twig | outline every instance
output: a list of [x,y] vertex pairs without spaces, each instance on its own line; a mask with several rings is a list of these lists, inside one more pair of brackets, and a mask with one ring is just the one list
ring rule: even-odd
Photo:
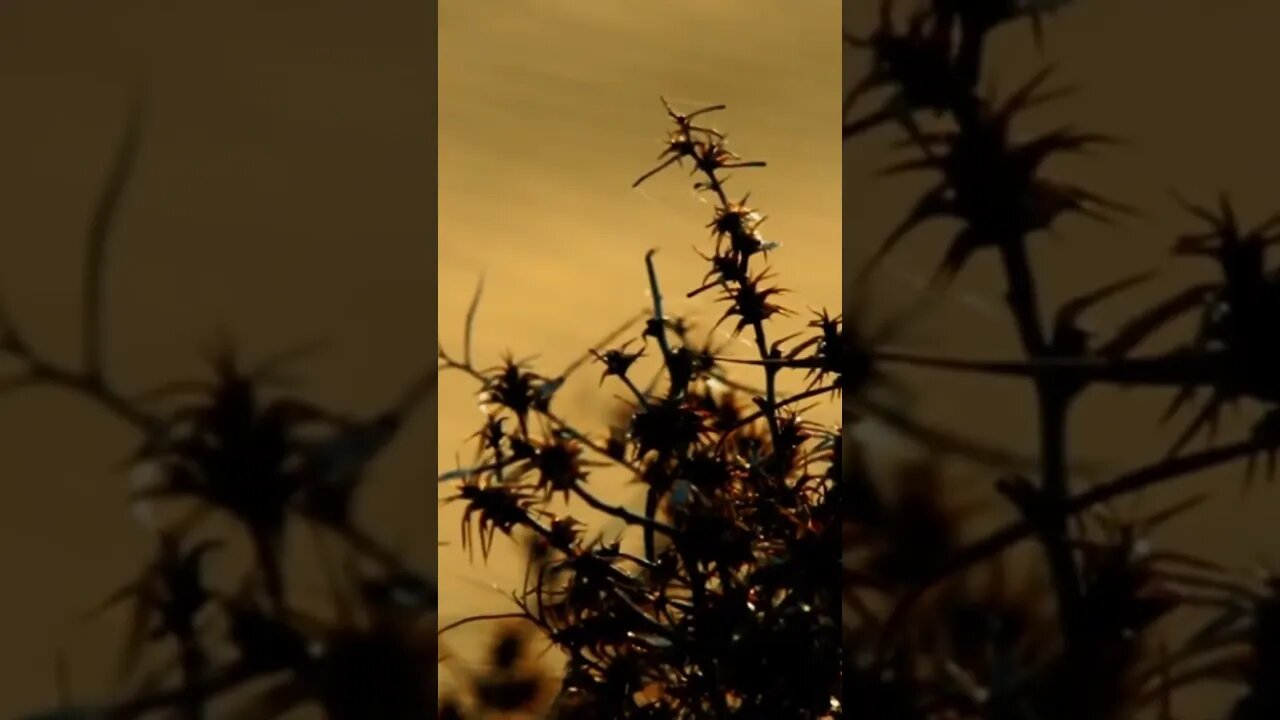
[[[1072,497],[1055,511],[1061,521],[1078,515],[1096,506],[1167,481],[1241,459],[1275,446],[1274,439],[1252,439],[1164,460],[1133,470]],[[929,574],[929,578],[915,586],[898,602],[885,626],[882,642],[888,642],[921,597],[936,584],[1006,551],[1014,545],[1035,535],[1038,530],[1036,525],[1025,519],[1008,525],[963,548]]]
[[476,289],[471,300],[465,317],[464,332],[463,362],[470,367],[473,363],[473,332],[477,314],[484,288],[484,275],[479,278]]
[[142,128],[142,119],[145,107],[144,97],[140,93],[131,100],[124,134],[114,156],[107,180],[89,225],[85,270],[83,306],[84,337],[83,342],[83,370],[87,379],[97,385],[103,382],[103,328],[105,306],[103,290],[107,257],[107,244],[118,213],[122,196],[135,171]]

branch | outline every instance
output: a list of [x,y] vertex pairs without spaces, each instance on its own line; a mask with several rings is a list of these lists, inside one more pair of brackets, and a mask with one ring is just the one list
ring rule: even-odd
[[124,421],[147,434],[157,433],[163,428],[160,420],[145,412],[97,378],[86,373],[73,371],[46,359],[36,353],[7,318],[0,314],[0,355],[6,355],[24,365],[26,373],[8,381],[9,389],[41,384],[54,385],[81,395],[97,403]]
[[1180,386],[1211,383],[1220,376],[1222,358],[1219,354],[1199,353],[1180,353],[1163,356],[1120,359],[1098,357],[1078,358],[1060,358],[1044,357],[1026,361],[968,360],[933,357],[893,351],[873,351],[869,354],[877,361],[891,362],[936,369],[1016,377],[1039,378],[1055,375],[1063,375],[1086,382],[1099,382],[1135,386]]
[[103,296],[107,243],[118,214],[122,196],[135,171],[142,126],[142,118],[145,107],[143,95],[139,94],[131,100],[123,136],[113,158],[106,182],[88,226],[83,299],[83,369],[86,377],[95,382],[102,382],[103,344],[102,329],[105,311]]
[[102,368],[103,318],[104,313],[103,288],[107,242],[119,208],[119,202],[135,168],[142,125],[144,99],[140,92],[131,102],[124,134],[111,165],[107,180],[88,227],[83,304],[83,368],[75,371],[44,358],[32,348],[9,317],[0,308],[0,355],[7,355],[25,367],[25,372],[2,383],[5,390],[41,384],[55,385],[89,398],[132,426],[149,434],[159,432],[162,426],[159,420],[145,412],[112,388],[104,381]]
[[[1076,516],[1098,505],[1142,490],[1152,486],[1226,463],[1239,460],[1261,451],[1270,449],[1277,444],[1271,437],[1238,442],[1160,461],[1131,471],[1074,496],[1062,505],[1058,515],[1063,520]],[[898,604],[888,620],[882,642],[886,642],[924,593],[938,583],[1002,553],[1018,543],[1035,535],[1039,529],[1025,519],[1010,524],[963,548],[929,575],[929,579],[910,589]]]

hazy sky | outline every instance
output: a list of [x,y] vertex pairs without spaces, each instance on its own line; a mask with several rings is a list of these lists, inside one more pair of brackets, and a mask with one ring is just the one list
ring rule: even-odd
[[[706,251],[711,207],[696,198],[681,171],[666,172],[633,191],[630,182],[654,165],[668,126],[659,96],[665,95],[684,111],[722,102],[730,107],[712,120],[741,155],[770,163],[764,171],[742,171],[730,185],[770,216],[763,232],[784,245],[771,259],[795,309],[838,307],[840,300],[839,188],[840,6],[832,0],[754,2],[749,11],[731,2],[531,2],[447,0],[440,10],[440,181],[439,320],[446,349],[458,349],[464,312],[480,273],[485,273],[487,297],[480,311],[475,350],[489,364],[508,348],[519,357],[539,355],[537,368],[553,375],[609,330],[648,304],[643,254],[654,247],[671,312],[691,311],[708,328],[719,314],[706,302],[691,307],[678,299],[706,273],[693,247]],[[488,569],[468,567],[458,546],[441,549],[442,615],[510,607],[502,594],[461,582],[454,573],[506,586],[521,580],[511,557],[494,557]],[[453,468],[453,449],[480,426],[471,383],[462,379],[441,384],[439,433],[442,468]],[[597,429],[618,388],[595,389],[600,371],[590,368],[565,392],[566,410]],[[620,502],[633,499],[638,489],[607,478],[597,482],[597,491]],[[441,513],[442,538],[455,540],[459,507]]]

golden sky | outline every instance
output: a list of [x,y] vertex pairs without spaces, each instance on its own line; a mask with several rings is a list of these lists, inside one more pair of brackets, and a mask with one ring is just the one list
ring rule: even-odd
[[[460,348],[462,319],[480,273],[487,283],[474,347],[490,363],[508,348],[518,357],[538,355],[535,366],[552,376],[611,329],[649,303],[643,253],[654,247],[670,312],[690,312],[707,328],[720,314],[710,303],[682,304],[679,296],[698,285],[706,267],[693,248],[708,249],[706,229],[712,208],[696,197],[681,170],[663,173],[634,191],[630,182],[654,165],[668,126],[659,95],[665,95],[682,111],[722,102],[730,107],[709,120],[730,136],[732,149],[749,158],[766,160],[768,169],[740,172],[730,184],[736,193],[752,191],[752,200],[769,218],[763,233],[784,246],[770,258],[782,285],[794,290],[788,305],[803,315],[807,308],[839,307],[841,287],[839,221],[840,6],[832,0],[754,2],[750,8],[727,2],[539,2],[446,0],[440,8],[440,181],[439,321],[446,350]],[[469,566],[455,540],[460,508],[448,506],[440,514],[442,536],[456,545],[441,549],[442,617],[510,607],[501,593],[481,587],[479,581],[510,587],[521,579],[512,557],[495,556],[487,567]],[[455,467],[451,449],[480,427],[472,384],[461,378],[441,385],[438,433],[442,470]],[[618,389],[595,389],[599,370],[587,367],[579,384],[565,389],[566,410],[596,429]],[[633,499],[637,489],[605,476],[594,489],[619,503]]]

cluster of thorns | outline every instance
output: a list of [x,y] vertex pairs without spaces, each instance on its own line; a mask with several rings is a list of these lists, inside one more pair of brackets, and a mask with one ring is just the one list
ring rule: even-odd
[[[640,342],[592,350],[604,376],[632,393],[625,421],[598,437],[574,428],[557,414],[552,400],[579,362],[552,379],[511,360],[489,371],[471,363],[471,332],[480,293],[468,314],[464,356],[441,359],[388,408],[363,418],[325,408],[293,391],[277,372],[297,349],[246,368],[227,343],[212,356],[212,377],[134,394],[119,389],[105,364],[103,271],[112,224],[137,158],[144,105],[137,103],[89,231],[84,294],[83,359],[75,366],[42,355],[8,317],[0,329],[0,349],[12,369],[5,391],[48,385],[82,396],[133,428],[140,440],[125,464],[139,479],[130,502],[155,541],[155,558],[96,611],[130,606],[129,634],[118,679],[133,688],[115,700],[81,702],[64,690],[58,708],[28,716],[30,720],[239,717],[267,720],[310,706],[332,720],[507,716],[537,711],[558,718],[832,718],[840,716],[839,590],[836,586],[841,465],[840,432],[802,419],[808,402],[840,396],[845,358],[842,319],[820,312],[799,336],[769,338],[770,320],[788,312],[776,302],[782,292],[752,263],[775,247],[759,236],[760,215],[724,194],[725,170],[764,165],[741,161],[726,148],[723,134],[692,122],[712,107],[684,116],[667,107],[674,124],[661,166],[690,163],[700,178],[696,187],[717,198],[708,275],[689,296],[718,291],[734,334],[750,334],[758,353],[734,358],[693,339],[688,322],[665,315],[652,253],[646,258],[653,302]],[[466,549],[488,555],[497,534],[525,533],[534,539],[527,582],[514,596],[520,621],[495,634],[488,672],[477,672],[440,653],[436,583],[360,525],[357,504],[369,467],[399,435],[409,415],[433,391],[440,370],[465,371],[480,382],[488,420],[479,434],[478,465],[441,476],[447,502],[466,503],[461,530]],[[329,576],[331,592],[324,611],[298,590],[289,550],[308,529]],[[584,523],[550,509],[556,498],[604,513],[644,536],[642,551],[586,538]],[[591,469],[608,464],[646,487],[644,513],[608,504],[589,489]],[[562,652],[565,667],[551,683],[526,668],[530,628]],[[248,550],[248,566],[216,583],[206,570],[236,545]],[[438,663],[462,677],[460,696],[440,704],[435,673]],[[661,368],[647,384],[635,376],[655,346]],[[729,372],[733,365],[758,369],[764,381],[758,389]],[[805,388],[786,396],[779,388],[793,376]],[[327,551],[336,544],[344,556],[336,568]]]
[[[1176,239],[1174,255],[1210,260],[1219,278],[1187,287],[1137,313],[1106,337],[1083,329],[1082,314],[1152,275],[1133,275],[1088,291],[1052,310],[1042,306],[1027,242],[1072,213],[1103,221],[1132,209],[1078,186],[1044,177],[1049,159],[1112,141],[1106,136],[1065,127],[1023,138],[1012,127],[1029,110],[1063,94],[1042,89],[1051,74],[1045,70],[1001,101],[978,92],[988,36],[1030,18],[1040,40],[1041,3],[1012,0],[924,0],[908,14],[882,0],[878,26],[864,37],[846,33],[846,44],[869,55],[871,68],[846,97],[844,139],[886,129],[901,131],[900,149],[913,154],[885,173],[927,172],[934,180],[867,264],[873,269],[899,241],[925,222],[946,218],[956,226],[932,289],[941,292],[977,251],[999,255],[1009,309],[1025,357],[1014,360],[973,360],[933,357],[861,345],[849,356],[859,358],[856,387],[846,400],[855,414],[876,415],[871,391],[891,363],[1025,379],[1034,387],[1041,442],[1031,473],[1008,472],[993,484],[1018,519],[976,539],[966,537],[959,512],[947,505],[942,481],[927,463],[880,478],[856,446],[848,448],[846,522],[844,528],[845,709],[856,716],[902,720],[1032,720],[1176,717],[1175,693],[1203,681],[1227,681],[1240,689],[1226,717],[1239,720],[1280,717],[1280,647],[1274,627],[1280,607],[1280,582],[1268,578],[1257,584],[1200,556],[1153,548],[1149,532],[1208,497],[1192,496],[1148,517],[1122,520],[1105,510],[1116,499],[1242,459],[1266,458],[1270,478],[1280,440],[1280,343],[1274,330],[1280,311],[1280,274],[1267,267],[1265,249],[1279,241],[1280,215],[1248,229],[1224,196],[1217,211],[1178,201],[1208,228]],[[1168,420],[1199,396],[1205,398],[1166,456],[1084,489],[1072,464],[1067,421],[1076,399],[1095,386],[1174,389]],[[1003,570],[1010,549],[1023,540],[1037,541],[1044,571],[1022,588],[1010,588]],[[1239,404],[1257,408],[1251,433],[1236,442],[1214,443],[1221,409]],[[1176,617],[1196,625],[1172,648],[1159,636],[1160,622]],[[1190,339],[1163,350],[1149,349],[1158,337],[1188,332]],[[1210,443],[1201,451],[1188,447],[1201,435]],[[978,568],[990,569],[990,583],[979,582]]]
[[[511,359],[493,370],[477,369],[467,349],[461,359],[442,353],[442,369],[466,372],[480,384],[488,419],[477,436],[479,451],[474,465],[441,476],[457,490],[443,501],[465,503],[461,531],[467,547],[487,555],[496,535],[528,534],[534,552],[512,616],[530,624],[565,658],[559,689],[548,713],[554,718],[840,718],[839,592],[836,583],[839,542],[840,437],[837,430],[804,420],[805,402],[840,395],[844,362],[841,318],[820,313],[798,337],[771,339],[766,332],[772,318],[785,312],[768,272],[752,267],[772,247],[757,231],[762,218],[743,201],[728,199],[724,170],[764,165],[742,161],[727,149],[723,134],[694,120],[722,105],[683,115],[667,106],[673,127],[658,167],[636,180],[636,186],[667,166],[688,164],[698,179],[695,187],[716,199],[708,275],[689,296],[717,290],[734,335],[749,333],[757,354],[735,359],[692,339],[689,323],[665,314],[652,251],[646,258],[653,304],[638,340],[591,350],[603,377],[629,394],[622,421],[598,437],[571,426],[551,406],[566,374],[548,378]],[[589,487],[601,466],[613,467],[646,488],[643,514],[606,503]],[[557,497],[565,509],[577,501],[644,537],[641,550],[589,536],[586,523],[552,507]],[[486,708],[459,698],[448,705],[453,717],[480,717]],[[728,370],[732,364],[756,367],[764,379],[755,389]],[[805,388],[785,397],[778,389],[788,374],[801,378]],[[644,358],[656,356],[659,366],[650,381],[638,376]]]

